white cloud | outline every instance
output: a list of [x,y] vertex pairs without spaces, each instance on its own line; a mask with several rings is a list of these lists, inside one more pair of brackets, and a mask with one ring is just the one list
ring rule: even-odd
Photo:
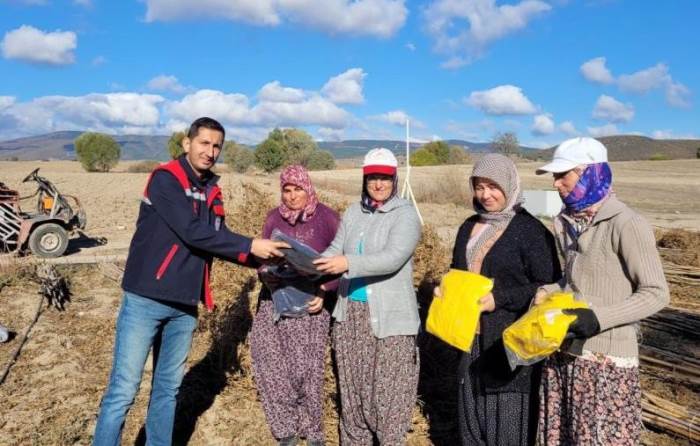
[[[254,99],[239,93],[205,89],[191,92],[178,99],[167,99],[158,95],[127,92],[97,93],[81,96],[49,96],[37,98],[27,102],[18,102],[11,96],[0,96],[0,139],[37,134],[60,130],[88,130],[122,134],[126,133],[161,134],[183,129],[193,120],[201,116],[209,116],[223,123],[231,137],[243,142],[260,142],[273,127],[318,127],[320,132],[330,139],[332,135],[342,135],[344,130],[350,128],[358,121],[350,113],[320,94],[320,90],[307,91],[282,85],[279,81],[272,81],[262,86]],[[172,87],[174,79],[164,76],[152,86]]]
[[55,65],[65,65],[75,63],[74,51],[77,46],[77,37],[75,33],[70,31],[65,31],[44,32],[27,24],[6,33],[0,45],[4,57],[8,59],[15,59],[33,63]]
[[446,68],[455,68],[468,63],[476,57],[480,56],[491,43],[525,28],[531,20],[550,10],[551,6],[543,1],[535,0],[526,0],[513,4],[497,5],[495,0],[435,0],[424,10],[425,26],[428,33],[434,40],[434,49],[439,53],[447,55],[449,60],[442,66]]
[[683,84],[674,80],[670,74],[668,66],[663,63],[659,63],[652,67],[635,72],[635,73],[619,76],[618,81],[618,85],[622,91],[643,94],[656,89],[663,89],[665,92],[665,97],[668,104],[675,107],[689,107],[691,91]]
[[279,102],[262,102],[256,105],[251,111],[252,117],[256,123],[263,125],[295,126],[308,125],[317,125],[332,128],[342,128],[346,126],[350,117],[346,111],[338,107],[337,105],[318,95],[314,95],[299,103]]
[[614,82],[614,78],[606,66],[606,57],[598,57],[588,61],[581,65],[580,70],[585,79],[592,82],[604,84],[610,84]]
[[286,102],[297,103],[302,101],[305,99],[306,95],[303,90],[294,88],[282,87],[279,81],[273,81],[263,86],[258,93],[258,97],[261,101],[280,102]]
[[333,77],[322,87],[321,92],[326,97],[332,102],[338,104],[360,104],[364,102],[363,91],[363,81],[367,74],[360,68],[352,68],[337,76]]
[[609,136],[619,134],[619,131],[616,125],[612,124],[607,124],[602,126],[596,127],[587,127],[587,130],[590,136],[594,137],[598,137]]
[[408,11],[403,0],[181,0],[147,0],[146,21],[163,21],[190,20],[197,18],[208,18],[247,22],[256,25],[275,26],[287,21],[319,29],[333,34],[342,33],[361,35],[368,35],[385,38],[391,36],[404,25]]
[[344,129],[335,129],[324,127],[320,127],[317,132],[318,138],[323,141],[342,141],[344,136]]
[[559,126],[559,130],[569,136],[575,136],[579,135],[579,133],[572,122],[570,121],[563,121]]
[[275,0],[180,0],[146,0],[146,22],[163,21],[194,20],[200,18],[227,19],[225,20],[240,21],[260,25],[278,25],[282,21],[275,8]]
[[0,96],[0,111],[9,107],[14,104],[16,100],[15,97],[9,96]]
[[91,63],[94,66],[100,66],[108,62],[107,58],[106,58],[103,56],[98,56],[94,58]]
[[669,80],[668,67],[664,64],[660,63],[652,67],[630,74],[620,75],[618,79],[618,84],[621,90],[626,92],[641,93],[645,93],[653,89],[663,86]]
[[596,102],[592,115],[596,119],[604,120],[612,122],[630,122],[633,118],[635,113],[633,105],[628,104],[624,104],[612,97],[605,95],[601,95]]
[[187,89],[187,87],[183,86],[178,80],[175,76],[169,75],[158,75],[150,80],[147,84],[147,88],[151,90],[158,91],[170,92],[178,94],[184,93]]
[[698,135],[692,134],[677,134],[671,130],[665,129],[667,130],[655,130],[652,134],[652,138],[657,139],[698,139]]
[[413,43],[409,42],[405,44],[405,47],[411,51],[415,51],[416,50],[416,46]]
[[203,89],[188,95],[179,100],[169,103],[166,108],[167,113],[171,120],[188,123],[201,116],[209,116],[222,122],[233,123],[240,125],[253,125],[255,123],[250,114],[249,100],[245,95],[236,93],[230,94],[215,90]]
[[533,121],[532,130],[533,134],[541,136],[544,135],[549,135],[555,131],[555,124],[552,118],[552,114],[541,114],[534,117]]
[[140,128],[142,133],[153,133],[159,125],[160,113],[159,107],[164,100],[161,96],[132,93],[110,93],[106,94],[95,93],[82,96],[48,96],[36,98],[27,102],[14,102],[0,112],[0,121],[3,117],[13,119],[14,127],[6,130],[9,135],[22,135],[43,133],[60,130],[86,130],[113,133],[135,132]]
[[511,85],[502,85],[489,90],[472,92],[469,97],[464,100],[470,106],[477,108],[490,115],[517,115],[532,114],[536,112],[536,108],[532,103],[522,92],[521,88]]
[[394,35],[404,24],[408,13],[404,0],[278,0],[280,13],[288,16],[291,21],[323,30],[332,34],[343,33],[358,35],[369,35],[384,38]]
[[691,92],[688,87],[678,82],[673,82],[669,77],[669,82],[666,84],[665,97],[668,104],[675,107],[684,108],[688,108],[691,104],[690,100]]
[[410,119],[410,117],[404,111],[400,110],[393,110],[378,116],[378,119],[382,120],[388,123],[399,126],[406,126],[406,121]]
[[660,63],[648,68],[629,74],[622,74],[616,80],[605,65],[606,60],[603,56],[586,61],[581,67],[581,72],[588,81],[606,84],[615,83],[624,92],[639,94],[644,94],[657,89],[663,90],[667,103],[673,107],[686,108],[691,106],[690,98],[692,93],[688,87],[672,78],[668,65]]

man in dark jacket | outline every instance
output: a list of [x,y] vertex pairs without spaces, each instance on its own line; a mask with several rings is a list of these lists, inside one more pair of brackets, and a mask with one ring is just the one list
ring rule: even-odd
[[232,232],[225,226],[222,194],[217,184],[218,178],[211,171],[223,147],[225,130],[216,120],[204,117],[194,121],[183,141],[184,155],[155,169],[149,178],[140,207],[136,230],[131,243],[122,284],[124,294],[117,322],[113,366],[108,386],[103,398],[93,441],[94,445],[119,445],[125,417],[137,393],[148,354],[153,346],[153,381],[146,423],[147,445],[171,445],[176,401],[197,320],[197,305],[201,300],[210,311],[215,305],[208,283],[213,257],[251,266],[256,263],[250,255],[263,259],[282,256],[280,248],[289,247],[285,243],[262,239],[252,239]]

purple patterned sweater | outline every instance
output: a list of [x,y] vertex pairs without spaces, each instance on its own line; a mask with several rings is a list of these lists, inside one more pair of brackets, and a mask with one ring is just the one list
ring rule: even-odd
[[[305,223],[298,222],[297,224],[292,225],[282,218],[278,208],[274,208],[268,214],[263,229],[263,238],[270,238],[272,231],[276,228],[285,234],[290,236],[314,249],[319,253],[324,251],[330,245],[334,238],[340,223],[340,217],[338,213],[321,203],[319,203],[312,217]],[[337,287],[337,280],[325,284],[326,291],[335,291]],[[264,286],[260,297],[268,299],[271,298],[269,292]]]

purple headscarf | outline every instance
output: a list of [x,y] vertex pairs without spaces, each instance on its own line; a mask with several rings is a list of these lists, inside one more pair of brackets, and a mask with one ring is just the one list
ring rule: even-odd
[[563,199],[566,209],[569,214],[577,214],[594,205],[600,202],[610,194],[612,182],[612,172],[608,163],[604,162],[602,163],[590,164],[586,166],[573,190]]
[[318,199],[310,178],[306,169],[300,165],[290,165],[283,170],[280,175],[280,189],[282,190],[284,186],[290,184],[302,188],[307,194],[308,199],[306,205],[303,209],[294,210],[286,206],[283,199],[280,200],[279,211],[281,215],[289,224],[294,225],[299,221],[303,223],[309,220],[314,213],[318,204]]

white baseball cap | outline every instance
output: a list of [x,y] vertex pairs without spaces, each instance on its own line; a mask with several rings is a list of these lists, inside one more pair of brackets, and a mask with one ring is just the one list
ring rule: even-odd
[[363,174],[367,175],[376,173],[395,176],[398,165],[398,161],[392,152],[385,148],[374,148],[369,151],[364,158],[363,165]]
[[601,142],[593,138],[587,137],[578,137],[566,140],[557,146],[554,152],[552,162],[536,170],[537,175],[548,173],[562,173],[571,170],[580,165],[584,165],[608,162],[607,149]]

